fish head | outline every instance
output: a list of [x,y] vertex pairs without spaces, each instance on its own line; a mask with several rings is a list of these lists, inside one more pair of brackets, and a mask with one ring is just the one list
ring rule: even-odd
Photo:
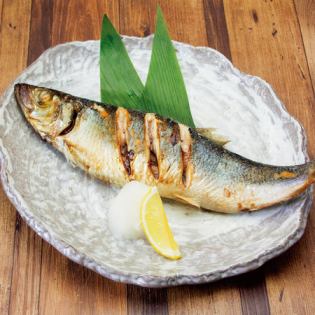
[[71,129],[81,105],[59,92],[41,87],[37,87],[26,84],[16,84],[14,90],[16,99],[25,117],[32,126],[41,136],[43,138],[49,142],[53,142],[56,137]]

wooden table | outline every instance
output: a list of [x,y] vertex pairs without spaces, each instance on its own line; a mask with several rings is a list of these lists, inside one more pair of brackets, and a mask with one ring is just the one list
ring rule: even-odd
[[[72,0],[68,1],[32,0],[0,0],[0,89],[2,93],[11,80],[46,49],[59,43],[74,40],[99,39],[102,15],[106,12],[122,34],[144,36],[153,32],[156,3],[160,3],[168,23],[172,38],[195,45],[210,46],[222,52],[241,70],[261,77],[270,82],[291,113],[303,123],[309,138],[309,154],[315,158],[315,107],[314,103],[315,73],[315,0],[170,0],[166,1],[128,0]],[[186,286],[167,289],[148,289],[112,282],[70,261],[36,235],[20,218],[1,189],[0,198],[0,314],[169,314],[315,314],[315,206],[312,210],[305,234],[299,242],[284,254],[251,273],[214,283],[197,286]]]

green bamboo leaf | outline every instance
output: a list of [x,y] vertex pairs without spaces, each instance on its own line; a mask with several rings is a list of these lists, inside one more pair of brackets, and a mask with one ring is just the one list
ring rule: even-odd
[[100,66],[101,98],[103,102],[147,112],[154,112],[159,114],[164,117],[169,117],[194,128],[193,120],[191,115],[187,93],[174,48],[171,42],[163,16],[158,6],[156,31],[153,42],[153,47],[149,71],[147,81],[144,87],[129,57],[125,47],[119,35],[106,15],[104,16],[102,26],[100,57]]
[[119,106],[141,110],[143,111],[147,109],[144,102],[143,95],[144,87],[130,59],[120,36],[117,32],[107,16],[104,15],[102,24],[102,28],[100,46],[100,74],[101,96],[102,102]]
[[184,82],[174,48],[171,41],[161,9],[158,6],[157,15],[156,30],[154,35],[152,53],[148,75],[144,90],[144,98],[146,102],[146,106],[150,107],[151,111],[158,113],[162,116],[171,118],[177,121],[192,127],[194,127],[193,119],[190,110],[188,98]]

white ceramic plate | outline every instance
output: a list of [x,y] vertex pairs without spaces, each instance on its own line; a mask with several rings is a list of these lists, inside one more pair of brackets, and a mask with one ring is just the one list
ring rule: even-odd
[[[294,201],[284,205],[261,211],[236,215],[224,215],[198,210],[172,202],[165,203],[170,223],[183,254],[183,258],[178,261],[170,261],[156,254],[147,241],[116,241],[108,228],[107,213],[110,200],[118,193],[118,189],[103,184],[69,165],[64,158],[36,135],[23,118],[13,96],[12,84],[1,99],[0,118],[1,178],[6,193],[21,215],[38,234],[69,258],[111,279],[151,287],[156,287],[206,282],[241,273],[256,268],[288,248],[300,238],[304,230],[311,201],[310,191]],[[281,165],[298,164],[307,161],[305,134],[299,123],[289,115],[268,84],[261,79],[241,73],[221,54],[209,48],[195,47],[180,43],[175,43],[187,87],[194,119],[198,127],[214,127],[231,140],[228,149],[260,162]],[[78,96],[99,100],[99,41],[65,43],[48,50],[18,77],[16,82],[25,82],[61,90]],[[124,37],[124,41],[141,78],[145,80],[149,62],[152,37],[144,38]]]

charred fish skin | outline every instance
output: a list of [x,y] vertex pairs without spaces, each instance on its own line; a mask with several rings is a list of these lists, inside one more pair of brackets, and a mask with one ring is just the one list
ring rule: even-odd
[[257,163],[225,149],[188,127],[152,113],[144,113],[104,104],[72,96],[56,90],[24,84],[15,84],[15,97],[26,119],[40,136],[64,154],[71,163],[105,182],[120,186],[131,180],[137,180],[150,185],[156,185],[162,197],[173,199],[202,208],[219,212],[232,213],[257,210],[289,200],[299,195],[315,182],[315,162],[294,166],[274,166]]

